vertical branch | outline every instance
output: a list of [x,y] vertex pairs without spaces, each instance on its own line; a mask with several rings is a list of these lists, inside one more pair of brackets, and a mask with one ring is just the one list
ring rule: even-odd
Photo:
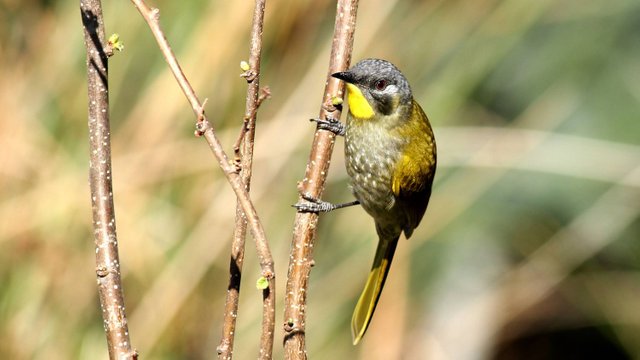
[[[259,82],[263,27],[265,6],[266,0],[256,0],[252,24],[250,46],[249,69],[243,75],[248,83],[245,111],[241,134],[237,148],[240,159],[240,177],[246,191],[250,190],[256,118],[258,108],[260,104],[259,91]],[[225,305],[222,339],[217,349],[218,353],[218,359],[232,359],[239,299],[242,270],[244,257],[247,220],[239,201],[236,206],[236,217],[231,252],[229,282]],[[272,354],[273,344],[273,330],[275,326],[274,298],[275,292],[275,283],[270,281],[270,286],[263,290],[263,303],[264,309],[259,358],[270,359]]]
[[[285,335],[284,339],[285,359],[306,359],[305,331],[306,307],[306,298],[309,274],[313,264],[312,255],[313,244],[316,234],[318,215],[314,213],[306,213],[298,212],[295,217],[294,230],[290,256],[286,289],[284,324]],[[355,29],[358,0],[338,0],[333,41],[327,78],[320,115],[321,120],[328,117],[339,118],[341,113],[332,104],[332,99],[336,96],[343,97],[344,87],[338,79],[332,78],[331,74],[348,68],[350,63]],[[317,198],[321,197],[329,168],[335,137],[333,133],[323,130],[317,130],[314,139],[304,178],[300,185],[300,191]]]
[[88,116],[90,159],[90,171],[89,176],[92,205],[94,237],[96,248],[96,270],[98,289],[110,359],[137,359],[137,353],[133,350],[130,342],[121,281],[112,186],[108,86],[108,66],[101,4],[101,0],[81,0],[80,4],[87,58],[88,94]]

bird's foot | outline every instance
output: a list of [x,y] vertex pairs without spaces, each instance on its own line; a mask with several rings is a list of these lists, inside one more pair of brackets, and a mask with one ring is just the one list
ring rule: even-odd
[[307,193],[301,193],[302,200],[292,206],[296,208],[300,212],[318,213],[323,212],[328,212],[334,210],[334,204],[318,199],[314,197]]
[[312,213],[329,212],[337,209],[360,204],[358,200],[347,203],[338,204],[334,204],[329,202],[323,201],[314,197],[307,193],[302,193],[301,196],[303,200],[293,205],[299,212],[308,212]]
[[310,121],[316,122],[319,129],[326,130],[332,132],[337,135],[344,136],[346,131],[346,126],[341,122],[339,120],[332,117],[327,117],[326,119],[314,118],[310,119]]

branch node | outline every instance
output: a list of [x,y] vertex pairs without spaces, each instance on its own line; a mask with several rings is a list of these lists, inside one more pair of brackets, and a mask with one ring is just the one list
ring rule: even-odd
[[285,332],[288,333],[290,333],[297,329],[294,327],[295,323],[293,319],[288,319],[285,323],[283,327]]
[[242,160],[239,158],[237,158],[230,162],[233,168],[233,173],[238,174],[241,172],[242,168]]
[[243,141],[248,130],[249,130],[249,126],[250,120],[252,116],[251,114],[246,114],[243,119],[243,123],[240,130],[240,133],[234,144],[233,149],[236,163],[241,161],[241,155],[240,148]]
[[[268,280],[274,279],[275,275],[270,269],[265,269],[267,270],[262,271],[262,276]],[[270,263],[268,267],[271,267],[271,265]]]
[[300,195],[301,194],[306,192],[305,188],[305,184],[307,181],[306,177],[305,179],[301,180],[296,183],[296,187]]
[[240,77],[242,77],[246,79],[247,83],[250,83],[254,81],[258,76],[258,72],[252,69],[250,69],[240,74]]
[[96,267],[96,275],[101,278],[108,276],[109,272],[108,268],[107,267],[103,265],[100,265]]
[[263,101],[270,98],[271,96],[271,91],[269,86],[266,86],[260,89],[260,94],[257,100],[256,105],[256,111],[258,107],[259,108]]
[[228,350],[229,346],[229,344],[225,344],[227,343],[223,344],[222,344],[216,347],[216,351],[218,355],[220,355],[224,353],[224,352]]
[[196,129],[194,132],[194,136],[199,137],[203,136],[205,132],[211,128],[210,124],[207,120],[204,111],[205,106],[209,98],[205,98],[202,104],[197,110],[197,114]]
[[205,98],[203,102],[198,111],[197,120],[198,121],[203,121],[205,120],[205,116],[204,111],[206,103],[207,105],[208,99],[209,98]]
[[110,57],[114,55],[115,51],[123,51],[124,49],[124,45],[122,41],[120,39],[119,34],[115,33],[108,38],[107,45],[106,45],[103,50],[106,56]]
[[322,109],[326,111],[331,113],[337,111],[342,111],[342,104],[333,99],[337,97],[330,97],[325,100],[321,106]]
[[208,130],[212,127],[211,126],[208,121],[204,120],[202,121],[197,121],[196,124],[196,129],[193,134],[197,137],[199,137],[203,136],[206,132]]
[[256,115],[259,108],[263,101],[271,97],[270,87],[266,86],[260,89],[260,95],[259,95],[251,112],[246,114],[243,119],[243,124],[241,128],[240,133],[234,144],[233,149],[236,162],[241,162],[242,155],[240,151],[241,144],[244,139],[246,134],[250,129],[251,123],[251,119],[254,119]]

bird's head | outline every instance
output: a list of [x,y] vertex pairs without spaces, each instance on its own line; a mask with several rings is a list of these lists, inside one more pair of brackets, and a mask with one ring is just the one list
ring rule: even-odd
[[332,76],[346,82],[346,86],[348,94],[348,102],[351,115],[360,119],[370,119],[376,116],[387,116],[396,113],[401,106],[411,104],[412,98],[412,93],[408,82],[404,76],[394,65],[387,61],[379,59],[363,59],[347,71],[334,73]]

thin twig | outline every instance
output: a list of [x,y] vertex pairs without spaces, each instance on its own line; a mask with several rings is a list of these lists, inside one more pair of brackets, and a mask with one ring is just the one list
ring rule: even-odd
[[132,348],[129,336],[121,279],[112,188],[112,178],[108,88],[108,67],[101,0],[81,0],[80,4],[87,58],[86,62],[88,79],[88,116],[90,159],[89,177],[92,205],[94,236],[96,248],[96,272],[98,289],[110,359],[137,359],[137,352]]
[[[252,106],[252,110],[247,108],[247,112],[243,120],[243,124],[239,135],[235,143],[233,148],[235,157],[235,161],[239,163],[241,160],[241,147],[244,140],[246,134],[249,129],[250,125],[250,119],[254,119],[256,115],[259,108],[264,100],[268,99],[271,95],[270,88],[266,86],[260,90],[260,94],[255,102],[255,106]],[[260,74],[256,75],[256,81],[259,75]]]
[[[189,82],[183,72],[159,24],[159,10],[150,8],[143,0],[131,0],[146,21],[159,46],[162,53],[179,85],[190,103],[195,115],[198,119],[196,126],[197,133],[204,136],[233,190],[243,211],[246,215],[246,219],[254,237],[263,277],[268,280],[269,297],[262,303],[265,307],[264,314],[265,318],[274,318],[275,308],[275,302],[273,298],[276,292],[270,290],[275,288],[275,274],[273,260],[263,227],[239,173],[226,154],[203,110],[202,106]],[[274,320],[269,331],[263,334],[263,338],[273,336]],[[271,353],[269,350],[269,358]]]
[[[298,212],[295,217],[294,232],[291,250],[286,289],[284,324],[285,335],[284,339],[285,359],[306,359],[305,333],[306,319],[305,309],[309,275],[313,262],[312,251],[317,227],[318,215],[313,213],[306,213]],[[332,105],[332,99],[337,96],[342,97],[344,92],[344,87],[340,81],[330,76],[334,72],[342,71],[348,68],[350,63],[355,29],[358,0],[338,0],[334,34],[325,90],[320,112],[320,118],[325,119],[330,116],[334,118],[340,118],[340,110]],[[328,171],[335,138],[333,132],[317,129],[303,180],[299,185],[301,194],[308,194],[316,198],[321,198]]]
[[[240,176],[247,192],[250,190],[256,120],[258,108],[264,99],[260,93],[259,82],[263,27],[265,6],[266,0],[256,0],[254,10],[250,44],[249,70],[252,74],[252,79],[246,77],[248,84],[246,99],[245,114],[243,121],[241,135],[234,147],[240,166]],[[218,353],[218,358],[227,360],[232,358],[236,328],[242,271],[244,256],[247,221],[239,200],[236,206],[235,226],[231,250],[229,282],[225,305],[222,339],[217,349]],[[270,281],[268,288],[263,290],[263,320],[260,347],[260,359],[270,359],[272,354],[275,322],[275,281]]]

